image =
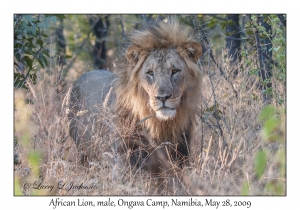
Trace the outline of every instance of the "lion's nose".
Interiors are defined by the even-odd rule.
[[[169,96],[156,96],[155,98],[163,102],[163,103],[169,98],[171,98],[171,95],[167,95]]]

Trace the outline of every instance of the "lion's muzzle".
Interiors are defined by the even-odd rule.
[[[155,99],[155,105],[156,117],[161,120],[168,120],[173,119],[176,115],[176,109],[178,105],[178,100],[174,98],[172,98],[172,95],[167,95],[165,96],[156,96]]]
[[[172,95],[169,95],[165,96],[155,96],[155,98],[159,100],[164,104],[167,99],[171,98]]]

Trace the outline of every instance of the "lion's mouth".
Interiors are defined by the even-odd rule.
[[[175,108],[172,108],[164,106],[162,107],[161,107],[155,111],[163,110],[167,109],[166,110],[170,109],[171,110],[175,110]]]
[[[176,115],[176,109],[163,106],[164,107],[159,108],[156,112],[156,117],[161,120],[165,120],[163,121],[173,119]]]

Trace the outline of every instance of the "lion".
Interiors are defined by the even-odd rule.
[[[197,111],[201,102],[201,95],[202,73],[197,64],[198,59],[202,56],[202,47],[189,28],[180,24],[176,19],[168,22],[159,22],[147,24],[143,29],[135,30],[129,35],[130,45],[120,57],[120,61],[113,73],[106,70],[95,70],[84,74],[75,82],[71,94],[70,111],[68,115],[70,122],[70,133],[78,148],[84,151],[95,148],[92,136],[93,128],[93,113],[101,112],[99,108],[103,111],[106,106],[112,107],[110,111],[113,120],[112,130],[114,130],[114,138],[118,139],[115,148],[119,154],[127,154],[130,150],[129,162],[137,170],[144,169],[154,174],[161,174],[165,171],[169,171],[174,165],[181,166],[188,162],[190,144],[193,139]],[[91,114],[79,115],[84,110]]]

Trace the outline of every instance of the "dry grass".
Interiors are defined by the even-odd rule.
[[[89,160],[89,166],[83,166],[75,145],[68,135],[68,127],[69,123],[66,116],[71,84],[64,87],[62,92],[57,92],[58,88],[55,84],[53,77],[41,72],[37,85],[30,85],[28,91],[15,90],[15,98],[33,99],[33,104],[24,105],[25,109],[15,111],[15,124],[30,127],[30,144],[26,146],[20,143],[23,134],[21,130],[15,132],[16,142],[15,151],[18,155],[19,163],[15,165],[15,176],[20,179],[21,186],[31,176],[30,163],[27,158],[28,151],[39,151],[43,154],[40,164],[39,177],[35,177],[36,180],[40,179],[45,183],[66,183],[65,188],[72,183],[90,186],[94,184],[98,187],[94,189],[74,189],[70,190],[54,189],[50,194],[63,195],[147,195],[151,194],[172,195],[240,195],[243,186],[247,186],[250,195],[264,195],[268,194],[265,190],[266,183],[273,179],[285,183],[285,177],[281,177],[276,166],[276,158],[269,158],[265,176],[258,180],[254,170],[254,158],[258,150],[267,147],[272,151],[277,151],[279,147],[286,147],[277,143],[268,144],[261,138],[262,124],[257,120],[263,106],[261,94],[257,88],[257,77],[248,75],[250,68],[240,69],[240,73],[237,78],[228,80],[221,76],[216,67],[208,65],[202,69],[207,73],[204,80],[202,109],[199,113],[195,140],[192,144],[190,165],[174,176],[165,179],[162,186],[156,187],[157,179],[151,177],[146,173],[140,170],[136,174],[128,168],[115,168],[120,166],[113,163],[117,161],[116,155],[111,148],[114,141],[114,136],[109,134],[107,127],[113,127],[109,113],[109,108],[105,102],[102,106],[99,118],[101,122],[97,131],[97,136],[93,137],[95,142],[100,142],[94,149],[96,158]],[[284,87],[274,81],[274,88],[276,93],[284,97],[285,93]],[[27,121],[22,120],[23,112],[29,108],[32,110]],[[223,70],[229,73],[229,67],[225,61],[221,61]],[[23,188],[23,193],[32,194],[30,190]],[[233,87],[237,93],[236,97]],[[81,114],[85,114],[83,109]]]

